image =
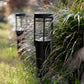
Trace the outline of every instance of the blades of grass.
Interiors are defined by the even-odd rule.
[[[69,42],[68,45],[67,44],[65,51],[66,49],[66,52],[69,47],[72,41],[73,40],[76,33],[77,32],[74,32],[72,37]]]
[[[72,9],[73,9],[75,4],[76,4],[78,0],[75,0],[72,5],[71,8]]]
[[[63,77],[61,75],[54,83],[54,84],[58,84],[59,81],[62,80]]]
[[[72,48],[68,49],[72,52],[71,53],[67,53],[68,55],[67,54],[66,58],[64,62],[64,66],[66,62],[67,64],[69,60],[73,55],[74,51],[74,48],[78,40],[78,39],[75,41],[74,42]],[[69,54],[70,54],[70,55],[69,56]]]
[[[80,11],[80,7],[81,7],[82,0],[79,0],[79,3],[77,11]]]
[[[63,24],[65,24],[72,15],[73,17],[73,14],[71,14],[67,15],[64,19]]]
[[[64,47],[58,47],[60,48],[56,48],[49,54],[51,55],[56,52],[57,52]]]
[[[78,32],[80,29],[80,15],[78,15]]]
[[[78,17],[79,13],[79,12],[74,15],[74,19],[76,19]]]
[[[64,66],[68,58],[71,51],[71,48],[68,50],[67,51],[64,62],[63,66]]]
[[[71,30],[72,30],[77,27],[78,27],[78,24],[77,24],[73,26],[72,25]],[[77,31],[79,30],[74,30]]]
[[[60,53],[56,56],[56,54],[55,52],[52,56],[50,55],[51,56],[47,58],[43,64],[44,67],[42,68],[46,67],[44,66],[48,64],[49,68],[51,65],[51,68],[54,64],[54,63],[57,59],[59,57],[66,52],[64,51]],[[55,59],[53,63],[51,61],[53,60],[50,60],[54,58]],[[56,58],[53,57],[57,56],[56,57]],[[49,66],[49,64],[50,64],[50,65]]]
[[[66,41],[74,34],[72,33],[70,34],[69,35],[65,37],[63,44],[67,42]]]
[[[70,7],[70,0],[68,0],[67,8],[68,7]]]
[[[75,46],[78,41],[78,39],[76,39],[76,40],[73,44],[72,49],[71,47],[71,52],[69,57],[72,57],[75,49]]]
[[[62,51],[64,52],[59,53],[56,57],[54,61],[51,66],[53,66],[55,61],[67,51]]]

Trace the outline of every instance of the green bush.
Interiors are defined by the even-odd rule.
[[[76,76],[75,78],[74,73],[77,75],[78,75],[78,68],[80,67],[76,67],[76,72],[73,66],[69,66],[71,61],[74,57],[73,57],[75,52],[82,47],[83,47],[83,35],[82,35],[84,32],[84,11],[83,7],[82,3],[83,4],[82,0],[78,1],[76,0],[72,3],[74,4],[70,7],[62,7],[62,9],[59,9],[59,11],[56,10],[54,19],[53,23],[54,22],[53,40],[53,49],[47,59],[45,60],[43,70],[48,68],[49,71],[47,72],[43,78],[44,80],[47,76],[47,79],[50,79],[48,80],[55,83],[53,84],[61,84],[59,83],[66,84],[75,84],[79,83],[79,76]],[[50,73],[52,74],[47,74]]]

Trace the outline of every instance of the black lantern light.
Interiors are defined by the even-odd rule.
[[[26,15],[27,16],[25,13],[16,13],[16,29],[17,41],[17,48],[19,49],[20,48],[19,43],[22,42],[20,41],[24,39],[24,37],[20,35],[23,35],[26,25],[27,26],[26,22],[27,23]],[[20,36],[21,36],[21,37],[20,38]]]
[[[28,16],[24,13],[16,13],[16,32],[17,36],[19,36],[23,34],[25,26],[26,26],[26,21],[27,23],[26,16]]]
[[[38,13],[35,13],[34,16],[34,42],[36,49],[36,56],[37,68],[40,69],[42,68],[42,65],[44,61],[46,58],[46,57],[50,52],[52,36],[53,24],[53,14],[51,13],[42,12]]]

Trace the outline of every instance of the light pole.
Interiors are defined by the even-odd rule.
[[[34,42],[36,49],[36,58],[37,70],[39,74],[39,70],[42,69],[42,65],[45,60],[49,54],[51,49],[52,36],[53,24],[53,15],[54,14],[45,12],[41,12],[39,13],[35,13],[34,16]]]

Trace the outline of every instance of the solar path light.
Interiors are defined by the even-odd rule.
[[[39,74],[39,71],[42,67],[42,65],[45,60],[49,54],[51,49],[52,34],[53,26],[53,21],[52,23],[53,19],[53,15],[54,14],[45,12],[41,12],[39,13],[35,13],[34,16],[34,42],[36,49],[36,61],[38,72]]]
[[[24,37],[23,32],[24,34],[25,28],[27,26],[26,22],[27,24],[27,17],[26,19],[27,15],[24,13],[16,13],[16,29],[17,41],[17,49],[19,50],[21,46],[20,47],[20,42],[23,41]]]

